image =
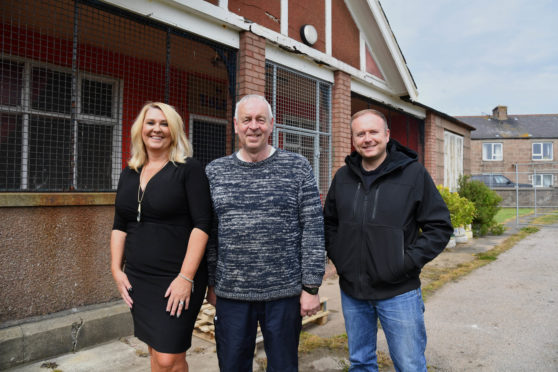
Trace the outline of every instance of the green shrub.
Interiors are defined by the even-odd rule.
[[[500,209],[499,204],[502,199],[499,195],[488,187],[482,182],[474,180],[470,180],[470,176],[464,176],[460,178],[458,191],[459,195],[466,198],[474,203],[476,211],[475,216],[472,222],[473,234],[476,236],[481,236],[485,235],[490,231],[498,232],[496,225],[495,216]]]
[[[450,212],[451,222],[454,228],[463,227],[472,223],[475,213],[475,204],[455,192],[452,192],[447,188],[440,185],[437,187]]]

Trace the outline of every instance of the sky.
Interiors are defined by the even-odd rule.
[[[508,114],[558,114],[558,1],[554,0],[379,0],[382,6],[418,88],[418,102],[453,116],[482,115],[491,114],[493,108],[499,105],[508,106]]]

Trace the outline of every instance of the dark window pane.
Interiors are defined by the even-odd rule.
[[[226,155],[226,125],[223,124],[207,122],[196,120],[195,119],[193,129],[193,136],[192,141],[194,152],[194,157],[204,165],[205,165],[215,159]]]
[[[71,124],[70,120],[37,116],[31,116],[29,128],[29,190],[54,191],[66,191],[71,190],[72,180],[72,159]]]
[[[71,74],[51,70],[44,68],[33,68],[32,75],[31,107],[36,110],[50,112],[70,114],[71,110],[71,85],[72,79]]]
[[[78,166],[77,170],[79,190],[88,190],[107,191],[111,189],[112,149],[112,135],[113,127],[104,125],[87,124],[79,123],[78,148]]]
[[[106,117],[112,117],[113,84],[83,79],[82,84],[81,109],[80,113]]]
[[[22,134],[21,115],[0,114],[0,191],[14,191],[20,189],[21,169],[21,148]]]
[[[21,106],[22,82],[23,64],[5,60],[0,60],[0,104],[10,106]]]

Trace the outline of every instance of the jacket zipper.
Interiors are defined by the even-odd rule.
[[[365,261],[364,253],[366,245],[363,233],[361,243],[362,245],[360,250],[360,254],[359,277],[359,292],[363,292],[364,287],[363,282],[362,268]],[[368,198],[368,193],[365,192],[364,195],[363,205],[361,209],[365,213],[362,213],[361,226],[361,232],[363,232],[365,227],[366,212],[367,208]]]
[[[378,186],[375,191],[374,200],[372,215],[372,219],[374,220],[376,215],[377,203],[378,205],[379,192],[380,186]]]
[[[360,191],[361,184],[360,181],[357,185],[357,189],[355,195],[353,205],[353,217],[356,217],[356,212],[359,193]]]

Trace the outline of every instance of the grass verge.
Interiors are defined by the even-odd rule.
[[[558,211],[552,211],[547,214],[546,214],[536,218],[530,223],[534,224],[552,224],[558,222]]]
[[[509,221],[513,220],[516,218],[517,210],[516,208],[501,208],[497,213],[494,218],[494,220],[498,223],[505,223]],[[532,208],[519,208],[519,213],[518,213],[520,217],[523,216],[529,215],[534,213],[534,209]]]
[[[539,228],[532,226],[528,226],[523,228],[517,233],[507,238],[500,244],[485,252],[475,254],[475,260],[460,264],[454,267],[440,268],[433,268],[425,267],[422,274],[427,276],[432,281],[422,288],[423,296],[425,300],[437,290],[447,283],[463,277],[476,269],[485,265],[497,259],[500,254],[508,250],[520,241],[529,235],[538,232]],[[558,215],[556,215],[556,220],[558,220]]]

